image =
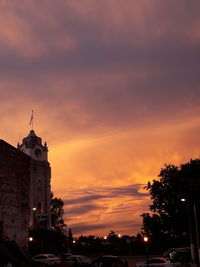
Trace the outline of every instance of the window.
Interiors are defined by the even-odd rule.
[[[38,202],[37,205],[37,212],[42,212],[43,211],[42,202]]]
[[[38,159],[39,158],[42,156],[42,151],[40,149],[36,149],[35,151],[35,155]]]

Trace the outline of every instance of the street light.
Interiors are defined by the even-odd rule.
[[[31,242],[33,241],[33,237],[30,236],[28,239],[30,243]]]
[[[190,244],[191,252],[191,256],[192,260],[196,261],[195,260],[195,255],[194,242],[193,238],[192,223],[190,209],[189,204],[188,200],[187,202],[185,198],[181,198],[181,202],[186,202],[187,204],[187,210],[188,216],[189,228]]]
[[[148,246],[147,246],[149,239],[149,237],[145,236],[144,235],[143,240],[145,244],[146,258],[147,263],[147,267],[149,267],[149,262],[148,264],[149,259],[148,255],[149,253]]]
[[[198,224],[197,217],[196,206],[195,201],[193,206],[194,210],[194,214],[195,224],[196,231],[197,245],[198,251],[199,263],[200,261],[200,248],[199,235]]]
[[[186,202],[186,199],[185,198],[181,198],[181,202]]]

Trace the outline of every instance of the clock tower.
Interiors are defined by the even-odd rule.
[[[49,229],[51,226],[51,210],[50,206],[51,198],[50,184],[51,176],[51,170],[50,165],[48,161],[48,148],[46,142],[42,145],[42,139],[35,134],[34,130],[31,130],[28,136],[24,138],[21,145],[18,144],[18,149],[31,157],[30,178],[30,228],[33,229],[38,228],[42,228]]]

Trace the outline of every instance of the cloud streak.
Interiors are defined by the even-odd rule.
[[[139,192],[139,188],[140,189],[145,186],[143,185],[139,185],[136,184],[132,185],[117,187],[111,187],[113,188],[107,187],[101,187],[100,189],[96,188],[89,188],[82,190],[78,190],[79,194],[82,195],[83,193],[83,196],[72,199],[67,199],[69,198],[64,199],[64,203],[67,205],[72,204],[78,204],[82,203],[96,200],[104,198],[113,198],[127,196],[131,196],[135,198],[139,197],[140,198],[145,197],[149,194],[142,192],[144,193]],[[71,194],[74,195],[74,192]]]
[[[122,232],[122,226],[126,226],[126,228],[134,226],[132,213],[134,215],[134,205],[137,205],[138,201],[140,202],[145,201],[148,203],[147,199],[148,193],[139,191],[145,186],[140,184],[136,185],[121,186],[115,187],[87,188],[80,190],[72,190],[68,195],[64,197],[65,211],[65,218],[67,223],[69,224],[68,227],[72,228],[73,232],[77,235],[84,231],[84,232],[93,230],[96,231],[102,231],[102,234],[108,227],[110,222],[112,222],[113,227],[117,227],[118,231]],[[135,224],[138,228],[139,221]],[[108,222],[105,224],[105,217]],[[91,222],[94,222],[92,227]],[[77,223],[78,220],[81,223]]]

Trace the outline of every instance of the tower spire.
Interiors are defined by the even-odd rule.
[[[29,125],[31,125],[31,130],[33,130],[33,117],[34,119],[33,114],[33,109],[32,112],[30,120]]]

